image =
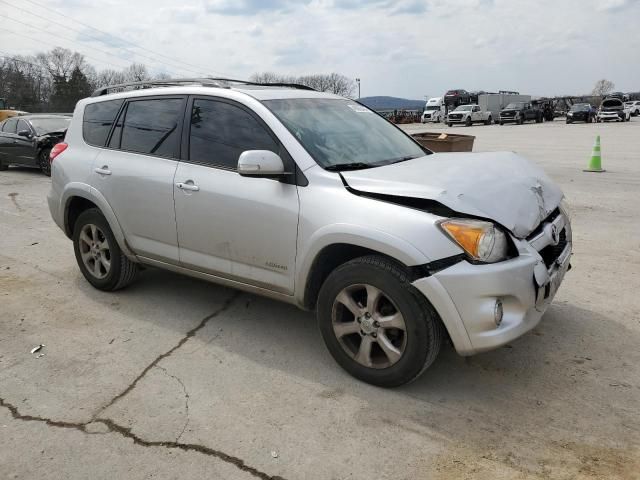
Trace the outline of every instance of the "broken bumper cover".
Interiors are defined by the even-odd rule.
[[[499,347],[521,336],[536,326],[553,299],[569,267],[572,247],[570,225],[566,222],[569,240],[561,254],[548,267],[532,245],[525,241],[520,241],[518,247],[521,255],[513,259],[493,264],[475,265],[464,261],[432,275],[415,281],[413,285],[427,297],[439,314],[448,331],[456,349],[462,355],[471,355]],[[501,301],[503,313],[501,323],[496,322],[496,301]]]

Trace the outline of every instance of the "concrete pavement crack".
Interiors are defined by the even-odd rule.
[[[143,370],[123,391],[111,399],[107,404],[102,407],[92,416],[92,420],[97,419],[101,413],[108,409],[133,390],[139,381],[155,366],[162,360],[170,356],[181,347],[200,330],[205,327],[210,320],[216,317],[228,309],[236,299],[240,296],[241,292],[236,292],[225,301],[221,307],[211,314],[205,317],[193,328],[186,333],[174,347],[159,355],[148,365]]]
[[[169,373],[165,368],[159,365],[156,365],[156,369],[157,368],[163,371],[165,375],[174,379],[181,385],[185,398],[185,411],[186,419],[182,429],[180,433],[176,438],[175,442],[179,441],[184,433],[190,421],[189,410],[189,395],[185,385],[178,377],[174,375]]]
[[[227,463],[232,464],[242,471],[262,480],[285,480],[283,477],[270,475],[246,464],[242,459],[202,445],[196,444],[181,443],[174,441],[154,441],[146,440],[132,433],[131,428],[124,427],[107,418],[98,418],[92,421],[81,423],[58,421],[44,417],[29,415],[24,415],[19,412],[18,408],[0,397],[0,406],[8,409],[13,419],[21,421],[32,422],[40,422],[52,427],[58,428],[75,430],[87,434],[94,434],[88,431],[88,426],[92,423],[100,423],[107,427],[109,432],[118,434],[133,441],[137,445],[145,447],[158,447],[170,449],[178,449],[187,452],[196,452],[208,456],[217,458]]]

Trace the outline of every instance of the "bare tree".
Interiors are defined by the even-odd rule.
[[[82,54],[63,48],[57,47],[49,52],[41,53],[36,56],[37,61],[41,66],[47,70],[52,77],[68,81],[73,71],[77,68],[83,71],[87,66]]]
[[[112,85],[120,84],[125,82],[126,80],[124,72],[111,69],[107,69],[100,71],[97,75],[97,87]]]
[[[271,72],[265,72],[261,73],[256,73],[252,75],[249,79],[251,82],[268,84],[269,83],[295,83],[296,80],[295,77],[278,74]]]
[[[615,84],[607,79],[602,79],[597,81],[592,92],[593,96],[605,96],[609,93],[615,88]]]
[[[305,75],[297,77],[277,74],[270,72],[258,73],[251,76],[250,80],[257,83],[295,83],[308,86],[318,91],[324,92],[328,92],[347,97],[353,97],[356,88],[355,83],[352,79],[338,73]]]
[[[148,72],[147,67],[143,64],[134,63],[124,70],[124,76],[126,82],[137,82],[141,81],[150,80],[151,78]]]

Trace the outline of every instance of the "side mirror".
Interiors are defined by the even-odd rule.
[[[276,153],[266,150],[250,150],[242,153],[239,158],[237,168],[238,173],[242,176],[261,177],[278,177],[286,174],[282,160]]]
[[[28,130],[22,130],[18,132],[17,135],[22,137],[31,138],[32,136],[31,132]]]

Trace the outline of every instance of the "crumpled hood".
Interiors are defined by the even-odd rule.
[[[434,200],[459,213],[491,219],[508,229],[518,238],[525,238],[558,206],[563,196],[562,191],[541,169],[513,152],[493,152],[489,153],[444,153],[434,154],[407,161],[376,168],[341,172],[350,188],[363,192],[412,198]]]

